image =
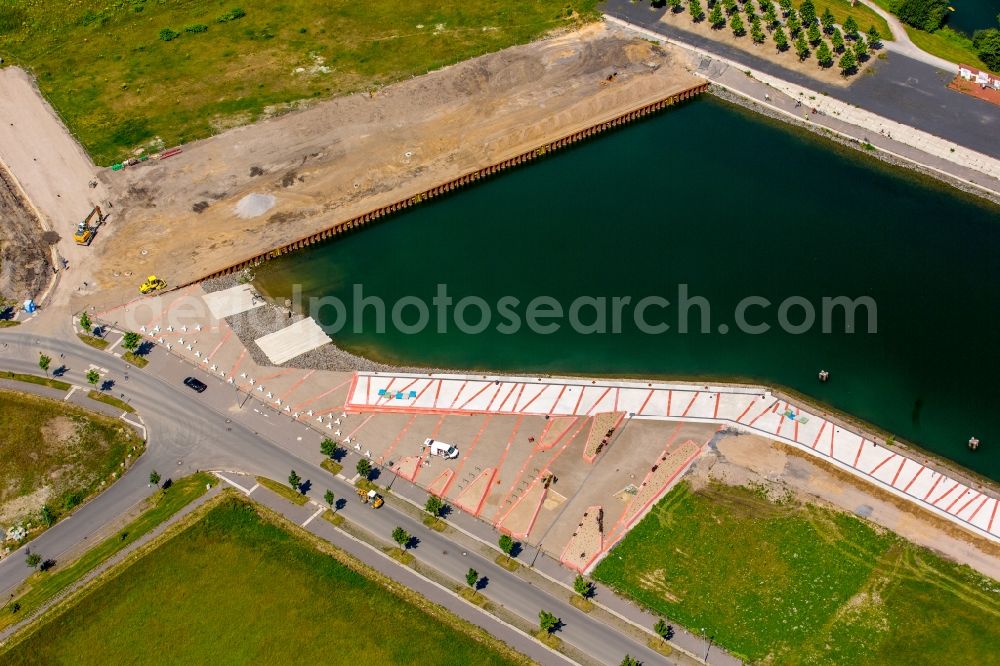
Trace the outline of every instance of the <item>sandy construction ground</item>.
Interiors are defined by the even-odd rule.
[[[73,290],[87,280],[90,287],[74,292],[81,303],[109,306],[134,298],[143,275],[155,273],[173,284],[195,279],[249,257],[438,184],[700,83],[689,71],[683,55],[596,23],[584,29],[488,55],[383,89],[372,96],[360,94],[329,100],[306,109],[185,146],[182,154],[114,172],[106,170],[99,176],[113,203],[111,222],[94,245],[97,258],[89,279],[77,274]]]
[[[46,240],[56,240],[52,234],[43,239],[43,230],[35,214],[21,194],[19,188],[5,169],[0,165],[0,255],[0,301],[22,301],[29,298],[37,299],[51,279],[51,255]]]

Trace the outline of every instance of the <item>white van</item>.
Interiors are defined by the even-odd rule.
[[[455,446],[428,438],[424,441],[424,446],[430,448],[430,454],[444,457],[448,459],[458,458],[459,452]]]

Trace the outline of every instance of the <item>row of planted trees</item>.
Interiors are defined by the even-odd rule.
[[[834,16],[828,7],[818,16],[812,0],[804,0],[797,11],[790,0],[781,0],[776,4],[770,0],[708,0],[707,22],[714,29],[721,30],[728,26],[737,38],[749,34],[755,45],[764,43],[769,33],[779,53],[794,49],[800,61],[806,61],[814,52],[818,64],[825,69],[836,63],[845,76],[856,72],[859,64],[868,59],[870,50],[881,47],[881,35],[873,24],[863,36],[854,16],[849,16],[841,27],[837,26]],[[688,0],[688,12],[695,23],[707,19],[700,0]],[[683,11],[682,0],[665,0],[675,14]]]

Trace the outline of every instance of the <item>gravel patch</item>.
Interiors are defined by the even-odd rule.
[[[272,208],[275,204],[276,199],[273,195],[267,194],[251,193],[240,200],[236,205],[234,209],[237,215],[243,219],[249,219],[262,215]]]

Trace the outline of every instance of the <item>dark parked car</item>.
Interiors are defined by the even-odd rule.
[[[203,382],[193,377],[188,377],[184,379],[183,383],[187,386],[199,393],[203,392],[207,389],[207,385]]]

